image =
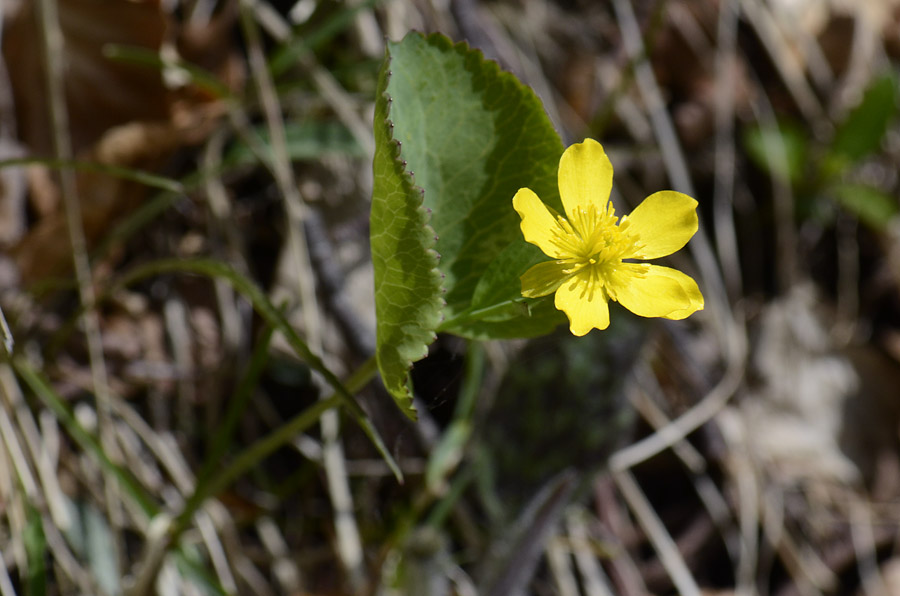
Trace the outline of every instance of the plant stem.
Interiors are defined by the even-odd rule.
[[[479,320],[505,309],[514,304],[525,304],[525,298],[517,298],[504,301],[485,308],[477,309],[468,309],[451,318],[443,321],[436,331],[440,332],[445,331],[466,323]]]

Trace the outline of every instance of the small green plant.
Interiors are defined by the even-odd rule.
[[[377,364],[385,385],[407,416],[415,417],[408,375],[412,363],[424,357],[437,331],[478,339],[533,337],[548,333],[568,317],[572,333],[580,336],[609,325],[608,300],[615,300],[638,315],[681,319],[704,307],[698,284],[682,272],[634,261],[665,256],[683,247],[697,230],[696,200],[670,190],[654,194],[618,224],[609,199],[613,168],[600,144],[590,139],[565,150],[534,92],[465,44],[452,44],[445,36],[411,33],[398,43],[389,43],[376,97],[374,183],[371,218],[371,243],[374,266],[377,325]]]
[[[873,183],[857,180],[855,174],[863,162],[879,150],[885,134],[897,113],[898,92],[896,76],[890,73],[872,80],[860,101],[836,126],[834,135],[825,147],[814,146],[809,135],[796,125],[788,124],[750,129],[744,136],[744,144],[750,157],[757,166],[774,177],[791,186],[798,198],[800,214],[821,213],[824,205],[832,204],[838,206],[874,230],[883,231],[888,221],[900,212],[898,201]]]

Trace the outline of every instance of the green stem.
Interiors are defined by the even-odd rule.
[[[315,424],[325,411],[341,405],[342,399],[335,394],[327,399],[319,401],[267,436],[252,445],[242,453],[220,474],[201,486],[192,494],[173,526],[171,541],[175,543],[201,505],[210,497],[217,495],[238,478],[283,445]]]
[[[255,466],[273,452],[313,425],[325,411],[346,404],[345,399],[336,391],[328,398],[317,402],[271,433],[255,443],[242,453],[217,476],[202,485],[198,485],[194,493],[189,499],[173,526],[170,543],[175,543],[205,500],[218,494],[243,474]],[[373,378],[376,371],[375,360],[372,356],[347,381],[345,385],[347,390],[354,393],[360,390]]]
[[[464,324],[479,320],[505,309],[514,304],[525,304],[525,298],[519,298],[508,300],[480,309],[468,309],[442,322],[437,329],[438,332],[442,332]]]
[[[227,452],[236,428],[244,411],[249,403],[258,384],[259,379],[268,360],[269,348],[275,327],[267,326],[260,335],[252,355],[250,362],[228,404],[228,408],[222,421],[216,425],[216,431],[203,465],[197,476],[197,490],[211,479],[215,474],[215,470],[219,462],[223,460]]]
[[[150,173],[146,171],[121,167],[102,163],[69,159],[54,159],[27,157],[0,160],[0,169],[13,166],[42,165],[50,169],[55,169],[59,170],[68,169],[79,171],[103,173],[121,179],[139,183],[149,187],[171,192],[179,193],[184,192],[185,188],[179,181]]]

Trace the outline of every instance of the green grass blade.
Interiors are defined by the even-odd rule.
[[[167,68],[176,68],[189,76],[193,84],[214,96],[221,98],[229,98],[233,97],[229,88],[213,74],[195,65],[182,61],[167,61],[161,58],[159,52],[150,49],[134,46],[127,46],[116,44],[105,44],[103,50],[105,57],[115,61],[145,66],[160,71]]]
[[[217,426],[203,467],[197,477],[198,492],[202,484],[208,481],[225,456],[241,417],[252,397],[255,389],[258,385],[260,377],[269,359],[269,348],[275,327],[267,326],[260,335],[254,349],[250,362],[237,387],[228,402],[227,410],[224,418]]]
[[[179,181],[140,170],[133,169],[87,161],[53,159],[39,158],[15,158],[13,159],[0,160],[0,168],[23,165],[43,165],[52,169],[72,169],[80,171],[98,172],[122,179],[139,183],[149,187],[171,192],[183,192],[183,186]]]

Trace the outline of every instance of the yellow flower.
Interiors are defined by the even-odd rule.
[[[613,167],[599,142],[587,138],[583,143],[571,145],[561,156],[558,172],[559,190],[566,218],[547,207],[534,192],[527,188],[520,189],[513,199],[513,205],[521,218],[521,229],[526,241],[535,245],[554,260],[535,265],[521,276],[522,296],[529,298],[545,296],[555,292],[555,306],[567,315],[573,335],[582,336],[594,328],[605,329],[609,324],[608,300],[614,300],[639,316],[683,319],[704,307],[704,300],[695,280],[676,269],[633,261],[664,257],[682,248],[698,229],[697,201],[687,195],[673,191],[662,191],[649,196],[629,215],[617,222],[609,197],[612,185]]]

